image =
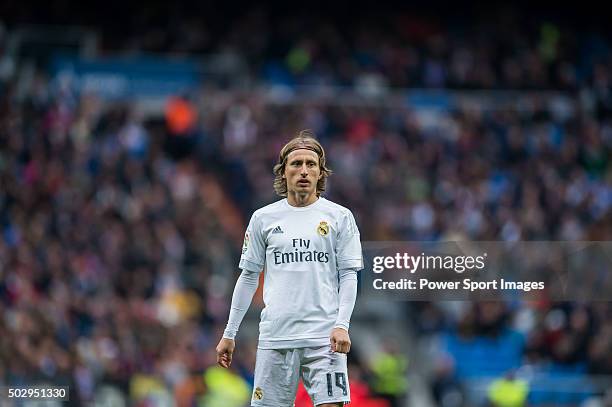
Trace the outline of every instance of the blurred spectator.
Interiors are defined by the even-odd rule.
[[[387,400],[391,407],[398,407],[403,404],[408,390],[408,381],[407,374],[408,362],[405,355],[400,350],[397,343],[393,340],[387,338],[383,344],[381,351],[376,354],[371,361],[370,366],[372,373],[372,388],[375,394]]]
[[[526,405],[529,388],[528,384],[526,381],[516,378],[511,372],[504,377],[493,381],[489,387],[488,392],[488,399],[491,406],[498,407],[521,407]]]
[[[208,368],[204,375],[204,380],[207,391],[203,401],[204,405],[214,407],[238,407],[243,406],[248,403],[251,398],[251,387],[241,377],[226,369],[217,366],[213,366]]]

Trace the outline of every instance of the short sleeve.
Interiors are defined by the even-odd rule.
[[[239,268],[245,270],[253,272],[261,272],[264,266],[266,249],[260,222],[255,213],[251,218],[244,238],[241,257],[240,256]]]
[[[361,244],[360,239],[360,234],[353,216],[351,212],[347,211],[342,217],[339,226],[338,240],[336,253],[337,255],[337,264],[338,270],[352,269],[357,270],[363,269],[363,261]]]

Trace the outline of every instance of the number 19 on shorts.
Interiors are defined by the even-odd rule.
[[[345,396],[347,395],[347,386],[345,373],[339,372],[341,373],[335,373],[335,386],[342,390],[342,395]],[[328,396],[332,397],[333,395],[332,374],[327,372],[327,388]]]

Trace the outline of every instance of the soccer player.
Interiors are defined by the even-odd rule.
[[[254,211],[246,232],[239,266],[242,271],[234,288],[228,324],[216,349],[219,366],[230,367],[235,346],[234,338],[258,286],[259,274],[264,269],[264,283],[263,294],[265,307],[261,314],[252,406],[263,407],[293,407],[300,376],[314,404],[320,407],[338,407],[350,402],[346,354],[350,351],[349,323],[356,299],[357,285],[357,271],[363,268],[360,235],[351,211],[322,197],[326,179],[332,172],[327,168],[324,149],[308,130],[304,130],[281,149],[274,171],[275,175],[274,188],[277,194],[286,198]]]

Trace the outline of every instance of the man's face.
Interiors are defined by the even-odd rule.
[[[307,149],[298,149],[293,151],[288,155],[284,175],[287,182],[287,189],[289,193],[311,194],[316,192],[316,187],[321,175],[319,164],[319,156],[314,152]]]

